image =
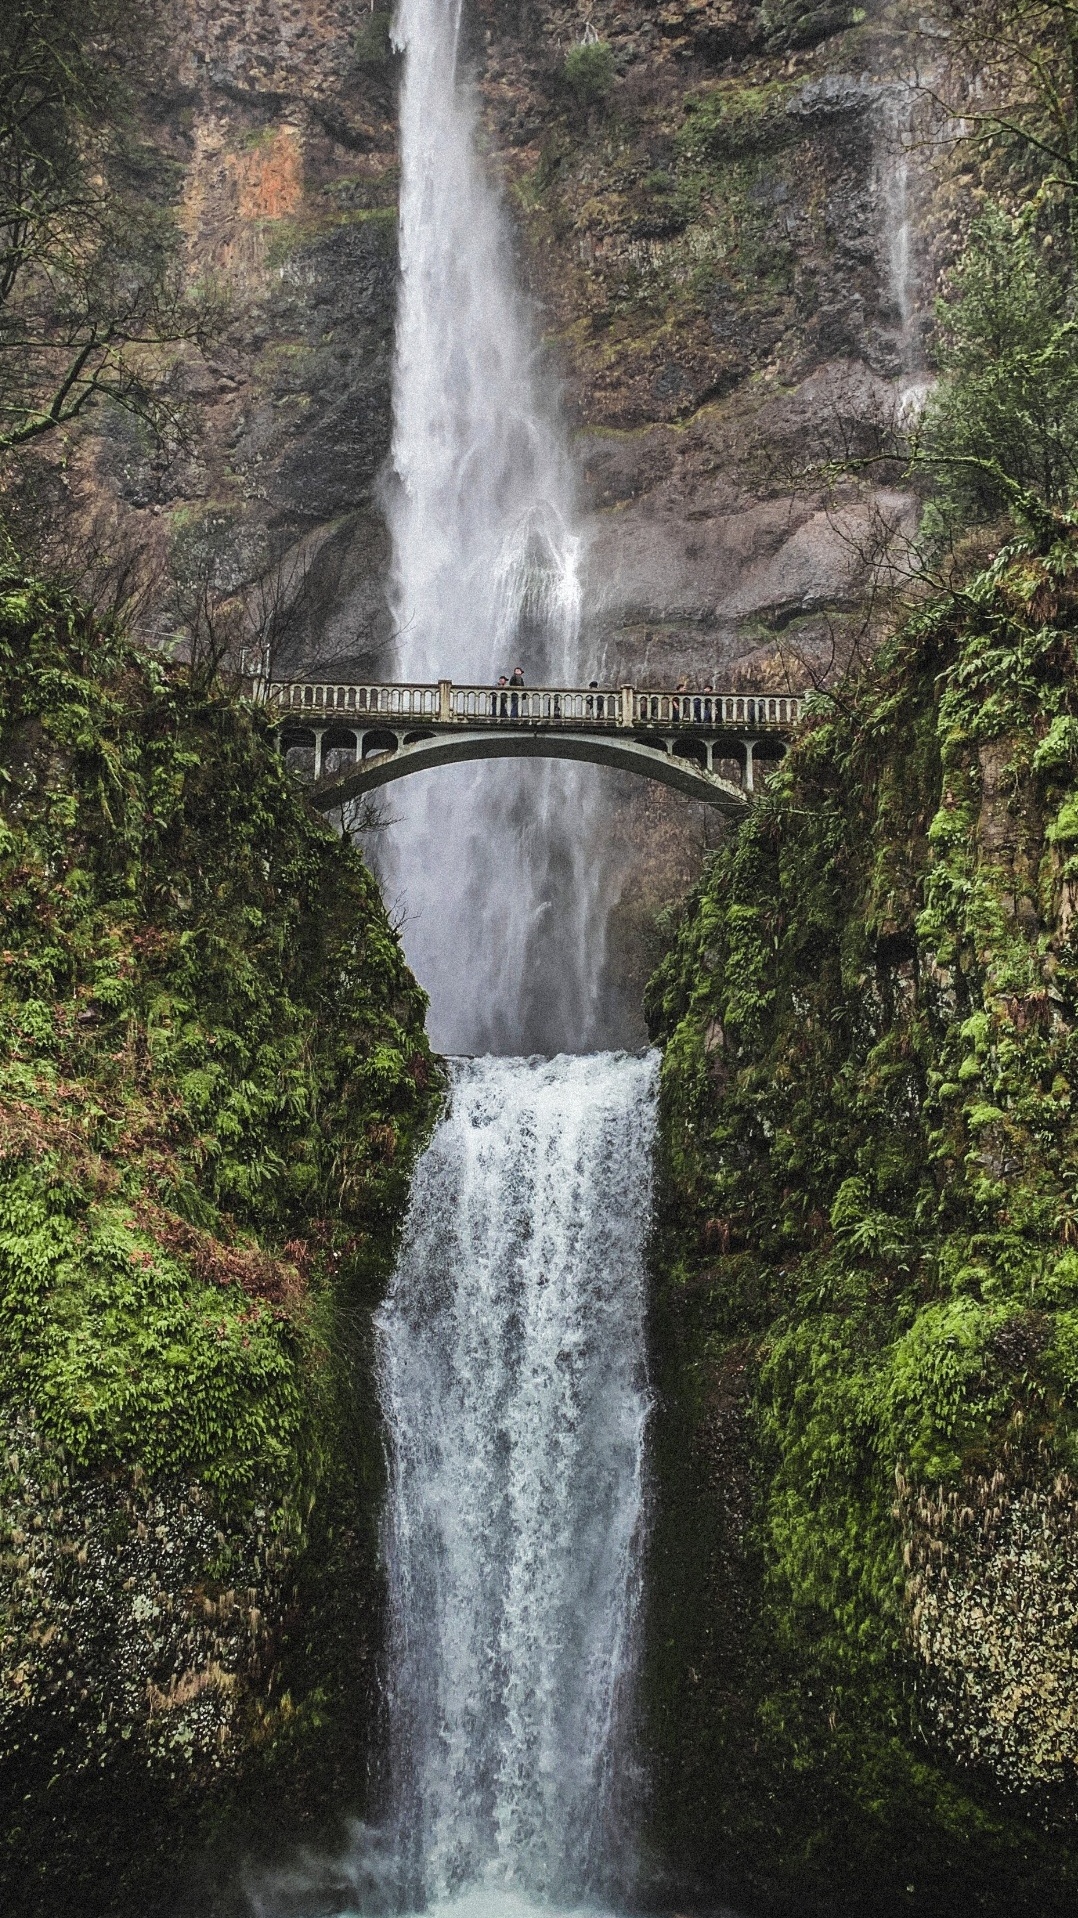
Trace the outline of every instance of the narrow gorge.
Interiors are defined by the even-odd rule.
[[[1078,1894],[1078,853],[1078,96],[1070,9],[1054,0],[844,6],[793,0],[231,0],[14,0],[0,27],[0,1671],[0,1904],[16,1918],[532,1918],[686,1911],[732,1918],[1066,1918]],[[442,766],[406,754],[457,737]]]

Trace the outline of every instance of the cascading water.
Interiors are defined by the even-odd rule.
[[[593,855],[597,779],[590,768],[517,764],[456,769],[400,784],[381,868],[407,905],[406,950],[432,1001],[432,1038],[443,1051],[514,1055],[455,1060],[449,1108],[416,1172],[400,1265],[377,1323],[380,1385],[391,1464],[385,1535],[392,1622],[386,1661],[394,1793],[386,1828],[359,1833],[350,1857],[310,1861],[251,1890],[263,1914],[421,1909],[449,1901],[478,1918],[510,1918],[614,1891],[629,1875],[620,1817],[627,1777],[625,1726],[638,1584],[645,1418],[644,1271],[657,1074],[655,1057],[583,1050],[600,1042],[604,864]],[[401,270],[392,479],[387,488],[401,677],[483,682],[521,663],[531,684],[580,677],[580,550],[567,449],[543,402],[527,312],[515,290],[506,226],[474,153],[474,110],[457,74],[460,0],[401,0],[393,35],[406,57],[402,102]]]
[[[406,899],[408,956],[432,998],[432,1038],[448,1052],[560,1052],[559,1058],[483,1057],[454,1065],[451,1107],[418,1170],[402,1259],[379,1325],[381,1392],[393,1460],[386,1537],[394,1625],[388,1665],[397,1828],[411,1905],[475,1890],[551,1901],[597,1892],[608,1876],[618,1718],[629,1671],[644,1428],[643,1245],[649,1213],[655,1064],[621,1054],[568,1057],[600,1042],[604,864],[594,854],[595,773],[560,764],[459,768],[401,787],[390,877]],[[394,398],[393,478],[387,488],[400,675],[487,683],[520,663],[530,684],[580,680],[580,557],[571,462],[540,380],[530,315],[516,287],[507,224],[475,152],[475,104],[458,71],[461,0],[400,0],[392,33],[406,57],[401,106],[401,277]]]
[[[580,537],[575,526],[572,466],[539,377],[530,315],[515,285],[509,236],[499,202],[476,157],[474,100],[458,74],[460,0],[401,0],[392,34],[406,56],[401,104],[401,274],[394,390],[394,437],[386,503],[393,540],[393,596],[400,677],[487,684],[521,664],[530,684],[575,682],[580,672]],[[432,998],[432,1039],[445,1051],[515,1053],[585,1048],[604,1042],[598,982],[602,960],[604,863],[592,853],[596,776],[558,762],[464,767],[402,783],[393,794],[396,822],[378,856],[390,889],[404,901],[408,958]]]
[[[417,1168],[396,1276],[376,1321],[379,1383],[391,1464],[384,1530],[391,1622],[386,1658],[393,1798],[381,1829],[359,1828],[351,1852],[329,1859],[306,1855],[290,1868],[248,1881],[249,1900],[259,1918],[327,1918],[327,1914],[387,1914],[452,1907],[453,1918],[532,1918],[617,1894],[631,1883],[634,1780],[630,1716],[643,1523],[643,1449],[648,1406],[644,1348],[645,1246],[650,1217],[658,1054],[604,1053],[577,1057],[453,1060],[449,1107]]]
[[[656,1085],[655,1056],[605,1055],[549,1060],[480,1059],[455,1064],[450,1109],[417,1172],[402,1258],[379,1324],[381,1390],[393,1451],[387,1534],[393,1617],[391,1707],[398,1824],[410,1853],[412,1900],[441,1900],[479,1883],[558,1903],[600,1892],[611,1878],[621,1715],[629,1682],[642,1503],[644,1246],[650,1211],[650,1157]]]

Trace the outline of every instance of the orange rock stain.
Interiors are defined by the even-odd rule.
[[[303,191],[301,138],[297,128],[285,125],[274,130],[271,138],[252,148],[228,155],[226,163],[235,181],[238,214],[243,221],[276,220],[296,212],[301,204]]]

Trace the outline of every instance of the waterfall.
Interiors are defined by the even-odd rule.
[[[902,410],[921,405],[928,387],[919,322],[921,315],[921,292],[915,244],[915,214],[910,156],[916,145],[916,116],[920,99],[913,82],[889,86],[882,91],[875,169],[882,221],[881,238],[883,277],[889,307],[893,317]]]
[[[392,594],[400,678],[486,684],[521,665],[530,684],[573,682],[580,675],[581,541],[576,525],[573,470],[537,358],[532,316],[515,283],[510,235],[501,204],[477,157],[474,97],[458,72],[460,0],[400,0],[392,35],[406,56],[401,102],[400,287],[394,384],[394,437],[385,498],[393,543]],[[461,767],[404,782],[393,794],[394,825],[377,855],[384,880],[403,905],[407,956],[432,999],[432,1039],[444,1051],[511,1053],[584,1049],[603,1041],[599,995],[603,916],[597,905],[607,875],[591,849],[596,773],[550,761]]]
[[[348,1855],[314,1858],[248,1882],[253,1909],[269,1918],[429,1909],[448,1902],[477,1918],[508,1918],[613,1894],[628,1880],[626,1727],[639,1582],[645,1416],[644,1251],[650,1216],[657,1057],[600,1051],[604,900],[618,865],[596,857],[599,782],[593,770],[552,762],[455,768],[400,783],[392,804],[399,817],[374,847],[383,882],[404,901],[406,953],[432,998],[431,1037],[443,1052],[490,1054],[453,1061],[450,1105],[416,1171],[398,1269],[376,1322],[379,1386],[391,1463],[384,1536],[391,1618],[386,1668],[393,1805],[385,1827],[359,1831]],[[392,33],[406,56],[402,98],[401,263],[391,472],[386,484],[400,678],[486,682],[520,664],[530,684],[590,677],[581,667],[581,555],[571,463],[540,372],[531,314],[515,285],[509,227],[476,153],[474,100],[458,72],[459,0],[401,0]]]
[[[643,1357],[644,1245],[650,1214],[650,1157],[657,1079],[655,1055],[602,1054],[584,1058],[471,1060],[454,1064],[450,1107],[417,1171],[401,1259],[378,1324],[380,1388],[392,1446],[386,1541],[393,1618],[390,1694],[397,1823],[407,1851],[409,1902],[440,1901],[473,1887],[543,1902],[596,1896],[611,1882],[621,1717],[629,1684],[641,1517],[642,1445],[647,1406]]]

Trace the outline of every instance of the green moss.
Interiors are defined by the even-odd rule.
[[[741,160],[755,153],[776,152],[796,142],[800,131],[786,111],[787,102],[797,90],[797,83],[772,81],[757,85],[727,80],[685,98],[685,121],[677,139],[678,160],[694,166],[716,161]]]
[[[1078,1147],[1071,1093],[1078,1067],[1078,956],[1067,892],[1078,709],[1078,537],[1068,521],[1049,553],[1018,541],[956,596],[926,607],[884,654],[847,708],[823,701],[738,836],[714,857],[649,991],[649,1017],[664,1046],[661,1135],[669,1209],[661,1258],[658,1354],[687,1436],[668,1460],[661,1499],[697,1514],[726,1468],[733,1474],[743,1522],[717,1537],[677,1599],[680,1616],[697,1605],[724,1648],[686,1648],[736,1748],[717,1775],[702,1736],[678,1731],[690,1678],[668,1642],[672,1581],[657,1561],[652,1723],[660,1760],[659,1827],[716,1895],[715,1858],[740,1888],[754,1884],[753,1850],[770,1847],[766,1895],[880,1909],[1063,1911],[1073,1899],[1078,1859],[1053,1822],[1076,1813],[1064,1777],[1021,1798],[989,1770],[964,1769],[920,1698],[903,1545],[911,1499],[977,1501],[969,1487],[1007,1482],[1039,1496],[1075,1464],[1073,1184]],[[700,1465],[715,1394],[735,1363],[742,1449]],[[746,1616],[729,1617],[717,1590],[729,1564],[745,1582]],[[740,1766],[773,1808],[764,1821],[729,1774]],[[688,1807],[716,1801],[696,1831]]]
[[[159,1851],[160,1820],[177,1846],[194,1820],[200,1832],[248,1789],[292,1819],[313,1815],[320,1786],[355,1805],[371,1711],[371,1636],[378,1603],[377,1526],[382,1466],[370,1362],[370,1314],[388,1278],[414,1154],[434,1117],[442,1084],[423,1032],[424,1003],[364,862],[314,814],[281,762],[263,713],[133,647],[62,592],[7,578],[0,590],[0,1408],[19,1440],[12,1496],[44,1514],[39,1597],[59,1622],[43,1642],[21,1597],[17,1517],[0,1504],[0,1795],[19,1807],[33,1784],[35,1816],[19,1812],[0,1874],[12,1906],[36,1877],[82,1911],[106,1910],[129,1872],[142,1910],[170,1891],[138,1876]],[[63,1570],[84,1563],[72,1525],[83,1508],[127,1537],[155,1502],[161,1514],[136,1570],[174,1622],[135,1691],[110,1660],[132,1598],[96,1571],[85,1590]],[[93,1778],[128,1762],[157,1787],[132,1792],[130,1819],[108,1818],[83,1858],[71,1835],[95,1819]],[[250,1627],[213,1623],[218,1591],[231,1580],[249,1588]],[[101,1612],[96,1638],[79,1648],[80,1685],[63,1680],[85,1606]],[[228,1668],[200,1706],[198,1670]],[[61,1492],[36,1491],[34,1474],[55,1475]],[[219,1740],[210,1700],[224,1699]]]
[[[769,48],[783,49],[811,47],[850,27],[860,24],[865,18],[865,10],[844,4],[829,4],[829,0],[765,0],[759,12]]]
[[[396,244],[397,209],[395,204],[351,207],[326,213],[280,218],[267,223],[268,233],[266,264],[273,267],[283,264],[296,253],[316,244],[342,228],[359,226],[365,229],[373,244],[381,251],[392,251]]]

